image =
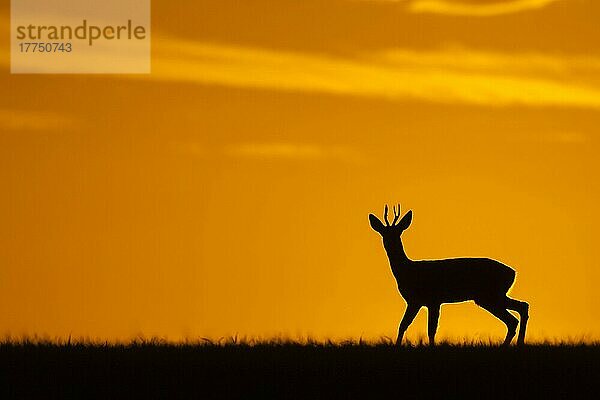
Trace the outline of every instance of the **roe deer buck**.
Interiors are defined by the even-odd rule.
[[[382,236],[385,249],[400,293],[407,303],[407,307],[399,326],[396,345],[400,345],[405,332],[416,316],[421,307],[425,306],[428,310],[428,333],[430,345],[434,345],[441,304],[474,300],[476,304],[485,309],[506,324],[508,331],[503,345],[508,345],[515,336],[518,320],[507,309],[517,311],[520,316],[520,325],[517,344],[523,344],[528,318],[529,304],[509,297],[506,294],[513,284],[516,276],[515,270],[495,260],[484,258],[462,258],[414,261],[409,259],[404,250],[401,238],[402,232],[409,227],[412,221],[412,211],[408,211],[400,220],[400,205],[394,207],[394,219],[391,225],[388,220],[388,207],[386,204],[384,211],[385,226],[374,214],[368,214],[371,227]]]

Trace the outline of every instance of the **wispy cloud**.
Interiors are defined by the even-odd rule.
[[[321,146],[305,144],[281,143],[247,143],[234,146],[228,149],[228,155],[257,158],[277,158],[300,159],[316,159],[328,157],[330,150]]]
[[[589,142],[589,137],[585,134],[581,132],[571,131],[560,131],[558,132],[551,132],[545,136],[545,140],[552,141],[557,143],[566,144],[583,144]]]
[[[551,130],[547,130],[530,132],[526,135],[510,135],[505,137],[506,140],[517,143],[543,143],[560,145],[561,147],[566,145],[571,146],[581,146],[590,144],[593,140],[592,136],[588,133],[570,130]]]
[[[282,142],[255,142],[239,143],[221,147],[207,147],[195,142],[187,143],[178,142],[173,144],[172,147],[176,152],[188,154],[205,158],[216,157],[229,157],[246,159],[265,160],[286,160],[309,161],[326,160],[343,162],[348,163],[359,163],[365,161],[364,155],[357,150],[349,146],[306,143]]]
[[[0,129],[7,131],[57,131],[70,129],[74,127],[74,122],[71,118],[53,113],[45,112],[17,110],[4,109],[0,109]]]
[[[564,82],[571,84],[579,84],[583,86],[596,87],[593,82],[597,82],[600,75],[600,58],[587,55],[557,55],[526,52],[504,53],[468,49],[457,46],[428,51],[419,51],[408,49],[389,49],[378,53],[372,56],[373,62],[383,62],[388,65],[398,68],[415,68],[443,70],[458,73],[477,73],[490,75],[490,79],[496,76],[542,79]],[[587,79],[591,79],[588,83]]]
[[[247,143],[235,145],[227,149],[227,154],[238,157],[265,159],[283,159],[312,160],[325,159],[352,162],[360,161],[364,159],[359,152],[351,148],[345,146],[290,143],[279,142],[281,143]]]
[[[280,51],[271,49],[185,41],[156,39],[152,79],[286,91],[316,92],[395,99],[414,99],[444,103],[462,103],[495,106],[517,105],[600,108],[600,60],[592,57],[564,57],[540,54],[483,52],[464,49],[444,49],[433,51],[421,51],[405,49],[392,49],[383,52],[358,55],[352,58],[325,56],[320,54]]]
[[[492,3],[466,3],[457,1],[445,0],[416,0],[411,2],[408,8],[411,12],[418,13],[430,13],[460,16],[488,17],[515,13],[543,8],[560,0],[517,0],[499,1]]]

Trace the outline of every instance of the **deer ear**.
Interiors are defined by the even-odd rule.
[[[412,221],[412,210],[409,210],[399,222],[397,225],[401,230],[403,230],[407,229],[410,225]]]
[[[369,221],[372,228],[372,229],[381,234],[383,232],[384,226],[382,222],[374,215],[373,214],[369,214]]]

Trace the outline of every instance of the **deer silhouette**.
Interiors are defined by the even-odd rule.
[[[473,300],[476,304],[485,309],[503,322],[508,330],[503,345],[509,345],[515,335],[519,321],[507,310],[515,310],[520,316],[520,325],[517,344],[523,344],[528,320],[529,303],[509,298],[506,294],[515,282],[516,271],[500,262],[486,258],[461,258],[413,261],[406,255],[400,235],[409,227],[412,221],[412,210],[408,211],[400,220],[400,205],[393,207],[394,219],[391,225],[388,220],[388,205],[384,209],[385,226],[374,214],[368,214],[371,227],[382,236],[384,245],[399,292],[408,304],[399,326],[396,345],[400,345],[407,329],[423,306],[428,308],[428,335],[430,344],[434,346],[441,304],[461,302]]]

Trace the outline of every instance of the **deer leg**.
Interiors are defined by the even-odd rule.
[[[524,343],[525,336],[529,314],[529,303],[513,299],[507,296],[506,299],[506,307],[511,310],[517,311],[519,313],[520,319],[519,334],[518,332],[517,345],[523,345]]]
[[[512,315],[507,309],[503,308],[504,306],[500,304],[479,304],[480,306],[488,311],[503,322],[504,322],[507,327],[507,334],[504,341],[503,345],[506,346],[510,344],[516,333],[516,329],[518,324],[517,318]]]
[[[410,325],[413,321],[421,307],[413,304],[408,303],[406,309],[402,319],[400,323],[396,343],[397,347],[401,345],[404,334]]]
[[[437,304],[428,306],[428,331],[429,343],[431,346],[435,345],[435,337],[438,325],[440,309],[441,305]]]

